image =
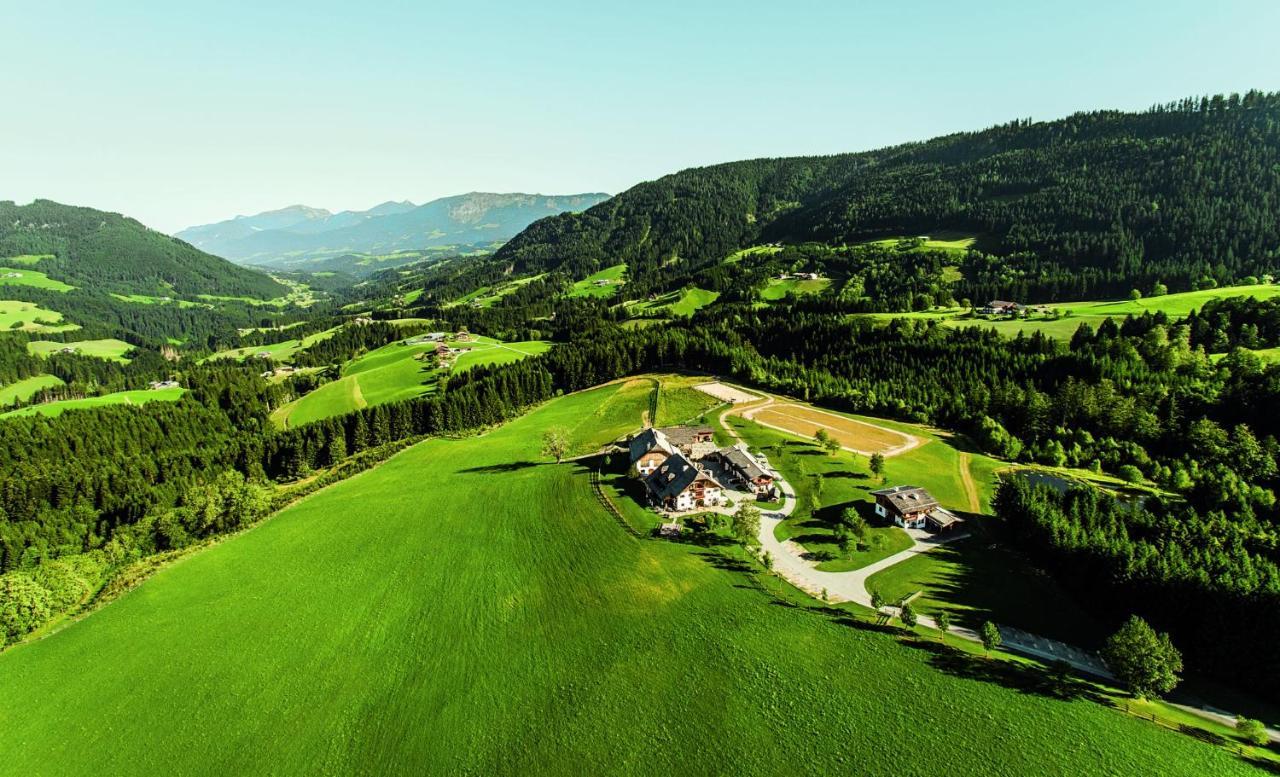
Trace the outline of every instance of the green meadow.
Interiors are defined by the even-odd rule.
[[[713,303],[719,296],[719,292],[707,290],[696,287],[691,287],[675,292],[671,292],[652,300],[627,303],[627,312],[634,316],[677,317],[688,317],[693,315],[696,311]]]
[[[652,400],[651,382],[639,379],[568,395],[482,437],[422,442],[376,468],[317,493],[254,528],[173,563],[116,601],[43,638],[0,653],[0,769],[11,774],[725,774],[901,774],[992,775],[1232,775],[1255,773],[1228,750],[1147,723],[1080,697],[1047,693],[1020,664],[998,664],[939,646],[936,640],[895,638],[852,611],[806,603],[732,549],[633,539],[598,507],[582,463],[554,465],[539,455],[543,430],[570,427],[575,449],[596,449],[626,423],[635,428]]]
[[[59,352],[64,347],[76,348],[79,355],[101,358],[127,364],[130,360],[124,356],[135,347],[126,342],[116,339],[100,339],[68,342],[60,342],[40,340],[27,342],[28,351],[34,355],[45,356]]]
[[[531,282],[543,278],[545,274],[541,274],[493,285],[481,287],[447,304],[446,307],[450,307],[467,304],[483,308],[491,307],[502,298],[511,294],[521,287]]]
[[[56,401],[26,407],[0,414],[0,418],[8,418],[34,415],[57,416],[66,411],[119,404],[136,405],[154,401],[177,401],[186,390],[179,387],[151,390],[129,390],[98,396]]]
[[[340,377],[277,409],[271,416],[276,423],[286,427],[297,426],[370,406],[403,400],[433,392],[440,377],[446,373],[436,366],[434,341],[409,344],[399,340],[354,359],[344,366]],[[456,357],[452,370],[459,371],[482,365],[507,363],[545,352],[551,344],[541,341],[505,343],[487,337],[475,337],[466,342],[448,340],[450,346],[470,349]]]
[[[270,360],[276,362],[288,362],[299,351],[330,337],[341,328],[334,327],[327,330],[302,337],[259,346],[250,346],[218,352],[206,358],[205,361],[217,359],[233,359],[240,360],[266,353]]]
[[[18,329],[29,331],[57,332],[78,329],[77,325],[64,323],[62,314],[56,311],[42,308],[35,303],[9,300],[0,300],[0,330],[9,330]]]
[[[16,401],[26,401],[43,389],[64,385],[63,381],[58,377],[50,375],[37,375],[6,385],[0,386],[0,406],[12,405]]]
[[[832,282],[830,278],[822,278],[815,280],[790,278],[785,280],[771,278],[765,288],[760,291],[760,299],[768,301],[778,301],[784,299],[789,293],[798,296],[808,294],[818,294],[828,289]]]
[[[0,258],[0,264],[14,266],[33,266],[44,260],[56,258],[51,254],[26,254],[9,257]]]
[[[615,297],[625,282],[626,264],[617,264],[602,270],[582,280],[575,282],[568,295],[570,297],[590,297],[608,299]]]
[[[916,237],[902,236],[896,236],[868,241],[864,244],[886,247],[894,247],[905,240],[917,240],[921,241],[918,248],[922,250],[938,250],[962,253],[974,246],[978,239],[975,235],[964,233],[945,231]]]
[[[43,273],[24,267],[20,268],[7,266],[0,266],[0,285],[20,285],[60,292],[67,292],[76,287],[48,277]]]

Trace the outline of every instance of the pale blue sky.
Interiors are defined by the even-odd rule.
[[[1047,119],[1094,107],[1136,109],[1188,95],[1280,88],[1280,3],[1275,0],[1068,2],[902,0],[882,3],[785,1],[503,2],[248,2],[0,0],[0,199],[48,198],[123,212],[166,230],[300,202],[333,209],[368,207],[387,199],[423,200],[466,191],[611,192],[689,166],[754,157],[856,151],[1026,117]]]

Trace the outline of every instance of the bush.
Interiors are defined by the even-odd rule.
[[[6,643],[16,641],[48,620],[52,612],[49,591],[24,572],[11,572],[0,577],[0,635],[4,635]]]
[[[1132,464],[1127,464],[1120,467],[1117,474],[1124,480],[1129,483],[1141,483],[1144,478],[1142,471]]]

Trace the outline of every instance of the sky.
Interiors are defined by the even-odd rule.
[[[120,212],[165,231],[299,203],[336,210],[366,208],[387,200],[425,200],[469,191],[614,192],[682,168],[748,158],[857,151],[1025,118],[1048,119],[1097,108],[1138,109],[1192,95],[1280,89],[1280,3],[1276,0],[1027,2],[904,0],[892,2],[722,1],[328,2],[102,0],[98,2],[0,0],[0,198],[26,203],[37,197]]]

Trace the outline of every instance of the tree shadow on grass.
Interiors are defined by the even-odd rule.
[[[508,473],[534,467],[542,466],[543,462],[521,461],[516,461],[475,467],[458,470],[459,473],[478,474],[485,474]]]
[[[1109,701],[1092,685],[1076,676],[1068,666],[1052,665],[1047,668],[1004,660],[996,660],[974,655],[941,643],[914,637],[902,640],[903,645],[928,653],[930,666],[953,676],[997,684],[1022,693],[1063,700],[1087,700],[1105,704]]]

